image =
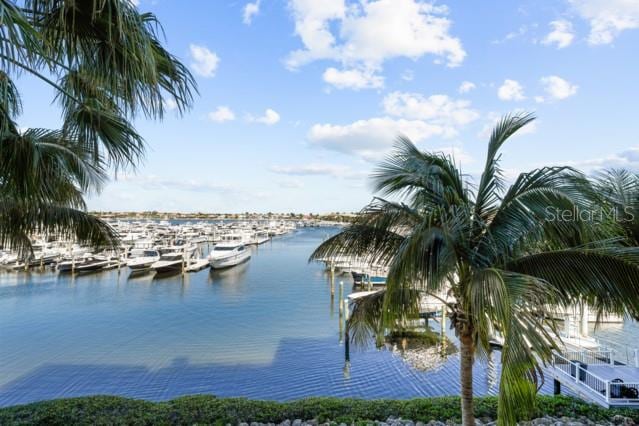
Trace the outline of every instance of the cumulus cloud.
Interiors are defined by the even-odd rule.
[[[610,168],[625,168],[639,173],[639,147],[635,146],[621,152],[593,159],[569,162],[566,164],[581,170],[587,171],[587,172],[599,169]]]
[[[327,0],[320,2],[308,0],[289,0],[289,4],[295,23],[295,32],[300,38],[304,47],[290,53],[286,60],[286,65],[290,68],[294,69],[316,60],[331,60],[339,62],[347,69],[372,70],[379,71],[386,60],[396,57],[406,57],[414,59],[430,54],[445,60],[448,66],[459,66],[466,54],[459,39],[450,35],[451,21],[447,16],[447,8],[415,0],[376,0],[347,4],[347,0]]]
[[[192,60],[191,67],[195,73],[203,77],[210,78],[214,77],[220,60],[216,53],[212,52],[206,46],[191,44],[189,47]]]
[[[258,15],[260,10],[261,0],[257,0],[254,2],[250,2],[246,4],[243,10],[243,23],[247,25],[251,25],[254,16]]]
[[[331,67],[323,73],[323,80],[327,83],[339,89],[345,89],[347,88],[357,90],[372,88],[379,88],[383,87],[384,83],[383,77],[376,75],[374,71],[370,70],[361,70],[355,69],[341,70]]]
[[[520,101],[525,99],[524,90],[522,85],[518,82],[510,79],[506,79],[502,85],[498,89],[498,95],[499,99],[506,101]]]
[[[236,120],[235,114],[229,107],[225,106],[218,106],[216,109],[208,114],[208,118],[212,121],[219,123]]]
[[[317,163],[289,166],[275,165],[270,168],[271,172],[279,174],[294,176],[327,176],[350,179],[356,179],[365,177],[367,173],[359,171],[355,171],[350,167],[341,165]]]
[[[539,96],[535,98],[537,102],[542,102],[554,100],[562,100],[575,95],[578,90],[578,86],[569,82],[558,76],[552,76],[542,77],[540,81],[547,96]]]
[[[307,136],[308,142],[312,146],[356,156],[368,161],[376,161],[382,158],[390,151],[398,135],[404,135],[417,143],[436,136],[446,138],[456,137],[459,129],[475,120],[479,117],[479,113],[472,108],[469,101],[454,99],[442,94],[427,96],[417,93],[396,92],[389,93],[383,100],[384,116],[360,120],[347,124],[318,123],[312,126]]]
[[[263,115],[258,117],[249,116],[247,117],[248,121],[253,122],[259,123],[267,125],[273,125],[279,122],[281,118],[279,113],[272,109],[268,107],[265,111]]]
[[[359,120],[347,125],[317,124],[312,127],[308,135],[309,142],[314,146],[347,154],[356,155],[371,161],[376,161],[383,157],[392,146],[399,133],[405,135],[417,143],[432,136],[444,134],[444,129],[440,126],[429,124],[419,120],[394,119],[385,117],[363,120]]]
[[[543,44],[550,45],[555,45],[559,49],[567,47],[573,42],[575,36],[572,23],[566,20],[556,20],[549,23],[552,30],[542,41]]]
[[[472,82],[468,81],[463,81],[459,87],[458,92],[462,94],[467,93],[475,89],[476,85]]]
[[[632,0],[568,0],[573,8],[581,17],[589,22],[590,26],[590,30],[588,41],[591,45],[599,45],[611,43],[622,32],[626,30],[635,29],[639,28],[639,2]]]
[[[392,92],[385,97],[383,101],[384,110],[388,115],[410,119],[426,120],[432,123],[438,124],[444,127],[448,128],[447,133],[455,133],[456,127],[465,125],[475,120],[479,117],[479,113],[471,108],[470,102],[465,100],[455,100],[446,95],[437,94],[426,97],[417,93],[412,93]]]
[[[359,120],[346,125],[324,124],[316,124],[310,130],[308,136],[309,143],[313,146],[346,154],[358,156],[367,161],[378,161],[387,155],[399,135],[405,135],[415,143],[419,143],[434,136],[447,137],[451,136],[450,128],[437,124],[433,124],[420,120],[397,119],[389,117],[377,117],[372,119]]]

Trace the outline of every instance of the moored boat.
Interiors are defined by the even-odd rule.
[[[220,243],[214,246],[208,258],[212,268],[217,269],[232,267],[249,260],[251,256],[250,250],[244,245],[230,242]]]
[[[152,265],[160,260],[161,258],[159,251],[155,250],[146,250],[139,256],[133,257],[127,261],[127,265],[131,271],[140,271],[150,269]]]

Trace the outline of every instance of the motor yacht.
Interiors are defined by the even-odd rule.
[[[251,251],[244,245],[231,242],[222,242],[214,246],[208,257],[209,263],[213,269],[220,269],[234,266],[249,260],[251,256]]]

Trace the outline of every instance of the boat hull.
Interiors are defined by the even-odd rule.
[[[152,264],[150,267],[152,269],[159,273],[181,271],[183,267],[183,261],[181,260],[164,261],[160,260]]]
[[[244,251],[230,256],[219,258],[213,258],[209,259],[210,266],[214,269],[222,269],[232,267],[240,264],[249,260],[251,256],[249,249]]]

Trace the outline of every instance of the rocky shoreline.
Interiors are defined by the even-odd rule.
[[[608,421],[593,421],[583,417],[579,418],[559,417],[546,416],[529,421],[518,422],[518,426],[628,426],[637,424],[630,418],[616,415]],[[434,420],[427,422],[415,422],[400,418],[390,417],[384,421],[358,422],[357,425],[366,424],[377,426],[456,426],[460,424],[452,421],[438,421]],[[280,423],[239,423],[239,426],[351,426],[346,423],[330,422],[320,423],[315,420],[305,420],[297,419],[292,421],[290,419]],[[496,425],[496,421],[489,419],[476,419],[476,426],[491,426]]]

